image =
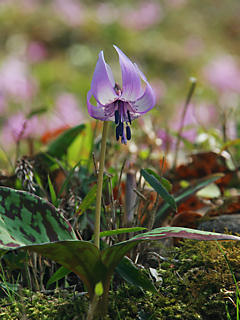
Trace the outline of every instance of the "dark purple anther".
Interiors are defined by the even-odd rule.
[[[127,110],[128,119],[130,124],[131,124],[131,119],[129,110]]]
[[[130,140],[131,138],[131,130],[129,126],[127,124],[126,129],[126,134],[127,140]]]
[[[119,130],[119,126],[117,126],[116,129],[116,139],[118,142],[120,134]]]
[[[123,136],[123,132],[124,128],[123,122],[120,122],[119,126],[118,124],[119,130],[119,135],[122,136]]]

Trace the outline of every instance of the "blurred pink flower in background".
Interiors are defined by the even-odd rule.
[[[19,112],[19,113],[13,115],[9,117],[7,121],[5,123],[2,129],[1,139],[2,143],[6,149],[9,149],[13,144],[14,143],[18,142],[23,139],[29,138],[30,137],[34,137],[37,132],[38,128],[38,120],[37,116],[35,116],[29,119],[27,119],[23,113]]]
[[[198,124],[204,127],[214,127],[219,124],[219,112],[215,106],[208,103],[202,102],[193,106],[193,113],[196,120]]]
[[[77,99],[73,94],[64,92],[57,96],[54,108],[48,113],[40,118],[39,125],[39,133],[41,136],[41,142],[46,143],[54,138],[63,131],[71,127],[86,122],[86,116],[82,113],[78,103]]]
[[[3,92],[13,98],[17,100],[28,101],[33,97],[36,92],[36,81],[30,75],[26,64],[20,60],[14,57],[9,57],[5,60],[4,60],[0,68],[0,87]]]
[[[159,2],[151,1],[145,1],[140,3],[140,5],[136,8],[131,8],[133,9],[127,8],[125,9],[119,22],[125,27],[125,26],[138,30],[143,30],[148,28],[158,23],[162,19],[163,15],[163,11],[161,6]]]
[[[57,13],[60,18],[67,24],[71,26],[75,26],[79,25],[83,22],[84,16],[84,11],[82,6],[80,2],[75,0],[55,0],[53,4],[54,12],[55,13]]]
[[[182,137],[187,140],[191,142],[194,142],[196,138],[197,134],[197,128],[198,123],[195,116],[194,111],[194,105],[190,104],[187,109],[184,120],[183,125]],[[170,124],[171,131],[172,130],[178,132],[181,124],[181,120],[183,109],[183,105],[182,107],[178,107],[177,106],[176,111]]]
[[[157,138],[160,138],[162,142],[161,147],[162,150],[166,151],[173,150],[175,148],[176,144],[176,138],[171,135],[168,131],[169,130],[163,129],[159,129],[157,132]]]
[[[151,81],[151,85],[156,96],[156,100],[158,104],[164,96],[166,92],[166,86],[164,82],[162,80],[158,79],[154,79],[152,80]]]
[[[102,2],[97,6],[96,11],[96,15],[98,22],[104,24],[108,24],[112,23],[117,20],[120,15],[120,11],[114,4],[103,2]]]
[[[55,119],[56,123],[62,124],[66,124],[70,126],[74,126],[78,124],[82,123],[86,120],[86,116],[81,112],[77,99],[73,94],[64,92],[64,93],[59,94],[59,95],[56,100],[55,109]]]
[[[199,126],[202,126],[206,128],[219,126],[219,117],[217,109],[212,105],[207,104],[202,102],[201,104],[190,104],[187,109],[184,120],[183,126],[182,137],[192,143],[194,143],[197,137],[198,131]],[[162,140],[162,148],[165,150],[173,149],[176,144],[176,137],[171,132],[179,132],[180,127],[181,123],[181,119],[183,110],[183,107],[177,108],[176,112],[173,117],[169,125],[168,131],[164,129],[159,129],[156,136]]]
[[[45,46],[41,43],[36,41],[31,41],[33,42],[30,42],[27,48],[27,52],[26,53],[29,61],[34,63],[37,62],[44,60],[47,56],[47,50]]]
[[[219,90],[223,92],[223,91],[227,91],[240,92],[240,67],[234,58],[230,55],[226,55],[217,58],[211,62],[204,68],[203,73],[205,78],[208,82]]]
[[[2,113],[6,110],[7,104],[7,103],[3,94],[0,92],[0,117]]]

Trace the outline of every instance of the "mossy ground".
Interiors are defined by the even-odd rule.
[[[228,265],[216,242],[200,242],[187,240],[183,242],[181,246],[172,248],[167,261],[161,263],[159,273],[164,281],[160,284],[156,284],[159,294],[153,294],[125,284],[120,285],[116,291],[111,291],[109,299],[109,313],[106,319],[156,319],[207,320],[215,319],[222,320],[229,319],[226,311],[226,307],[232,320],[236,318],[236,288]],[[47,295],[39,292],[35,293],[23,288],[11,302],[9,297],[0,300],[0,320],[6,320],[25,319],[42,320],[46,319],[51,320],[70,320],[84,319],[88,306],[88,297],[64,290],[56,290],[53,294]],[[219,243],[223,249],[239,284],[240,276],[240,244],[232,241]]]

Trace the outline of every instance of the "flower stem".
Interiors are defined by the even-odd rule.
[[[106,146],[107,138],[107,134],[109,123],[108,121],[104,121],[103,124],[103,128],[101,146],[100,157],[98,175],[97,185],[96,204],[95,220],[94,231],[94,243],[99,249],[99,244],[100,240],[99,238],[100,232],[100,228],[101,208],[102,188],[103,184],[103,175],[105,160]]]
[[[178,155],[180,144],[182,138],[182,134],[184,125],[184,122],[187,110],[189,106],[190,102],[195,90],[197,81],[196,80],[195,78],[191,77],[190,80],[191,85],[185,102],[183,112],[182,111],[180,126],[178,132],[177,140],[175,149],[175,153],[173,163],[173,169],[175,169],[177,165]]]

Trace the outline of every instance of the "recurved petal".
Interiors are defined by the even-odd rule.
[[[111,103],[118,98],[118,96],[114,90],[115,84],[114,78],[111,69],[104,59],[103,51],[101,51],[99,55],[99,58],[94,72],[92,81],[91,85],[91,89],[92,93],[95,98],[100,104],[105,105]]]
[[[142,96],[132,103],[132,108],[138,113],[145,113],[152,109],[156,103],[156,97],[154,92],[143,73],[140,70],[136,64],[135,65],[135,66],[138,71],[140,76],[144,82],[145,82],[146,86],[145,90]]]
[[[105,110],[104,106],[98,105],[97,107],[91,104],[90,100],[93,94],[92,95],[92,90],[90,90],[87,95],[87,102],[88,112],[90,116],[96,119],[104,121],[108,120],[108,116],[105,114]]]
[[[119,56],[119,61],[121,69],[122,75],[122,92],[121,99],[125,100],[126,101],[134,101],[140,97],[141,93],[141,80],[138,71],[136,67],[131,61],[118,47],[114,45],[114,47],[116,50]]]

